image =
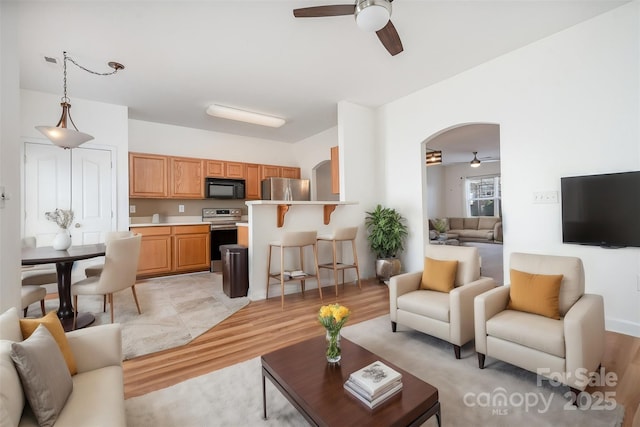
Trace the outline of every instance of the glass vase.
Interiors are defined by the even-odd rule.
[[[330,363],[338,363],[341,359],[340,334],[340,330],[328,330],[327,328],[326,333],[327,346],[326,355],[327,361]]]

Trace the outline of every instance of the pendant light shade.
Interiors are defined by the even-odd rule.
[[[62,107],[62,114],[60,119],[56,126],[36,126],[36,129],[46,136],[54,145],[68,149],[75,148],[84,143],[94,139],[94,137],[88,134],[78,131],[70,115],[71,104],[67,102],[63,102],[60,104]],[[68,128],[67,123],[67,119],[70,121],[73,128]]]
[[[72,119],[70,113],[71,105],[67,96],[67,61],[70,61],[81,69],[95,75],[104,76],[114,74],[125,67],[121,64],[116,62],[109,62],[108,64],[114,71],[103,73],[92,71],[76,63],[65,51],[64,53],[63,74],[64,78],[63,81],[64,93],[61,104],[62,112],[61,116],[56,126],[36,126],[35,128],[49,139],[53,144],[62,148],[69,149],[75,148],[95,138],[88,134],[79,131]],[[70,122],[71,126],[67,126]]]
[[[470,166],[476,168],[480,166],[481,162],[477,157],[477,152],[473,152],[474,156],[473,160],[470,162]]]

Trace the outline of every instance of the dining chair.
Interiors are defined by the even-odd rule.
[[[126,231],[113,231],[105,233],[105,244],[111,240],[123,238],[132,236],[134,233],[128,230]],[[104,263],[99,264],[95,264],[85,268],[85,273],[86,277],[99,276],[104,268]]]
[[[45,307],[44,302],[47,292],[45,288],[41,286],[33,285],[26,285],[21,287],[21,303],[23,310],[23,317],[27,317],[28,307],[32,304],[39,301],[42,314],[42,316],[45,316]]]
[[[74,330],[76,325],[79,295],[105,295],[110,305],[110,314],[111,324],[114,320],[114,308],[113,293],[127,288],[131,288],[139,315],[141,311],[135,289],[136,276],[142,235],[138,234],[132,236],[113,240],[106,242],[105,259],[103,270],[99,276],[92,276],[72,284],[71,293],[73,297],[74,315]],[[102,307],[105,312],[106,307]]]

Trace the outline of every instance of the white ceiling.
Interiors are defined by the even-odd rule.
[[[109,71],[106,61],[119,61],[127,67],[124,71],[109,77],[93,76],[68,63],[68,93],[72,103],[75,97],[129,106],[129,118],[289,142],[296,142],[336,125],[337,101],[346,100],[367,106],[379,106],[604,12],[626,2],[613,0],[557,0],[439,1],[397,0],[393,2],[392,20],[403,42],[405,51],[394,57],[390,56],[374,34],[360,31],[351,16],[297,19],[291,14],[294,8],[350,2],[320,0],[274,1],[150,1],[44,1],[22,0],[17,4],[20,9],[20,75],[22,88],[62,95],[62,68],[44,62],[44,55],[61,58],[64,50],[82,65],[96,71]],[[287,123],[279,130],[206,116],[205,107],[211,102],[287,118]],[[59,118],[59,106],[52,105],[52,125]]]

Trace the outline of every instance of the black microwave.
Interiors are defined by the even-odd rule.
[[[211,178],[205,178],[205,198],[226,199],[245,199],[245,180]]]

